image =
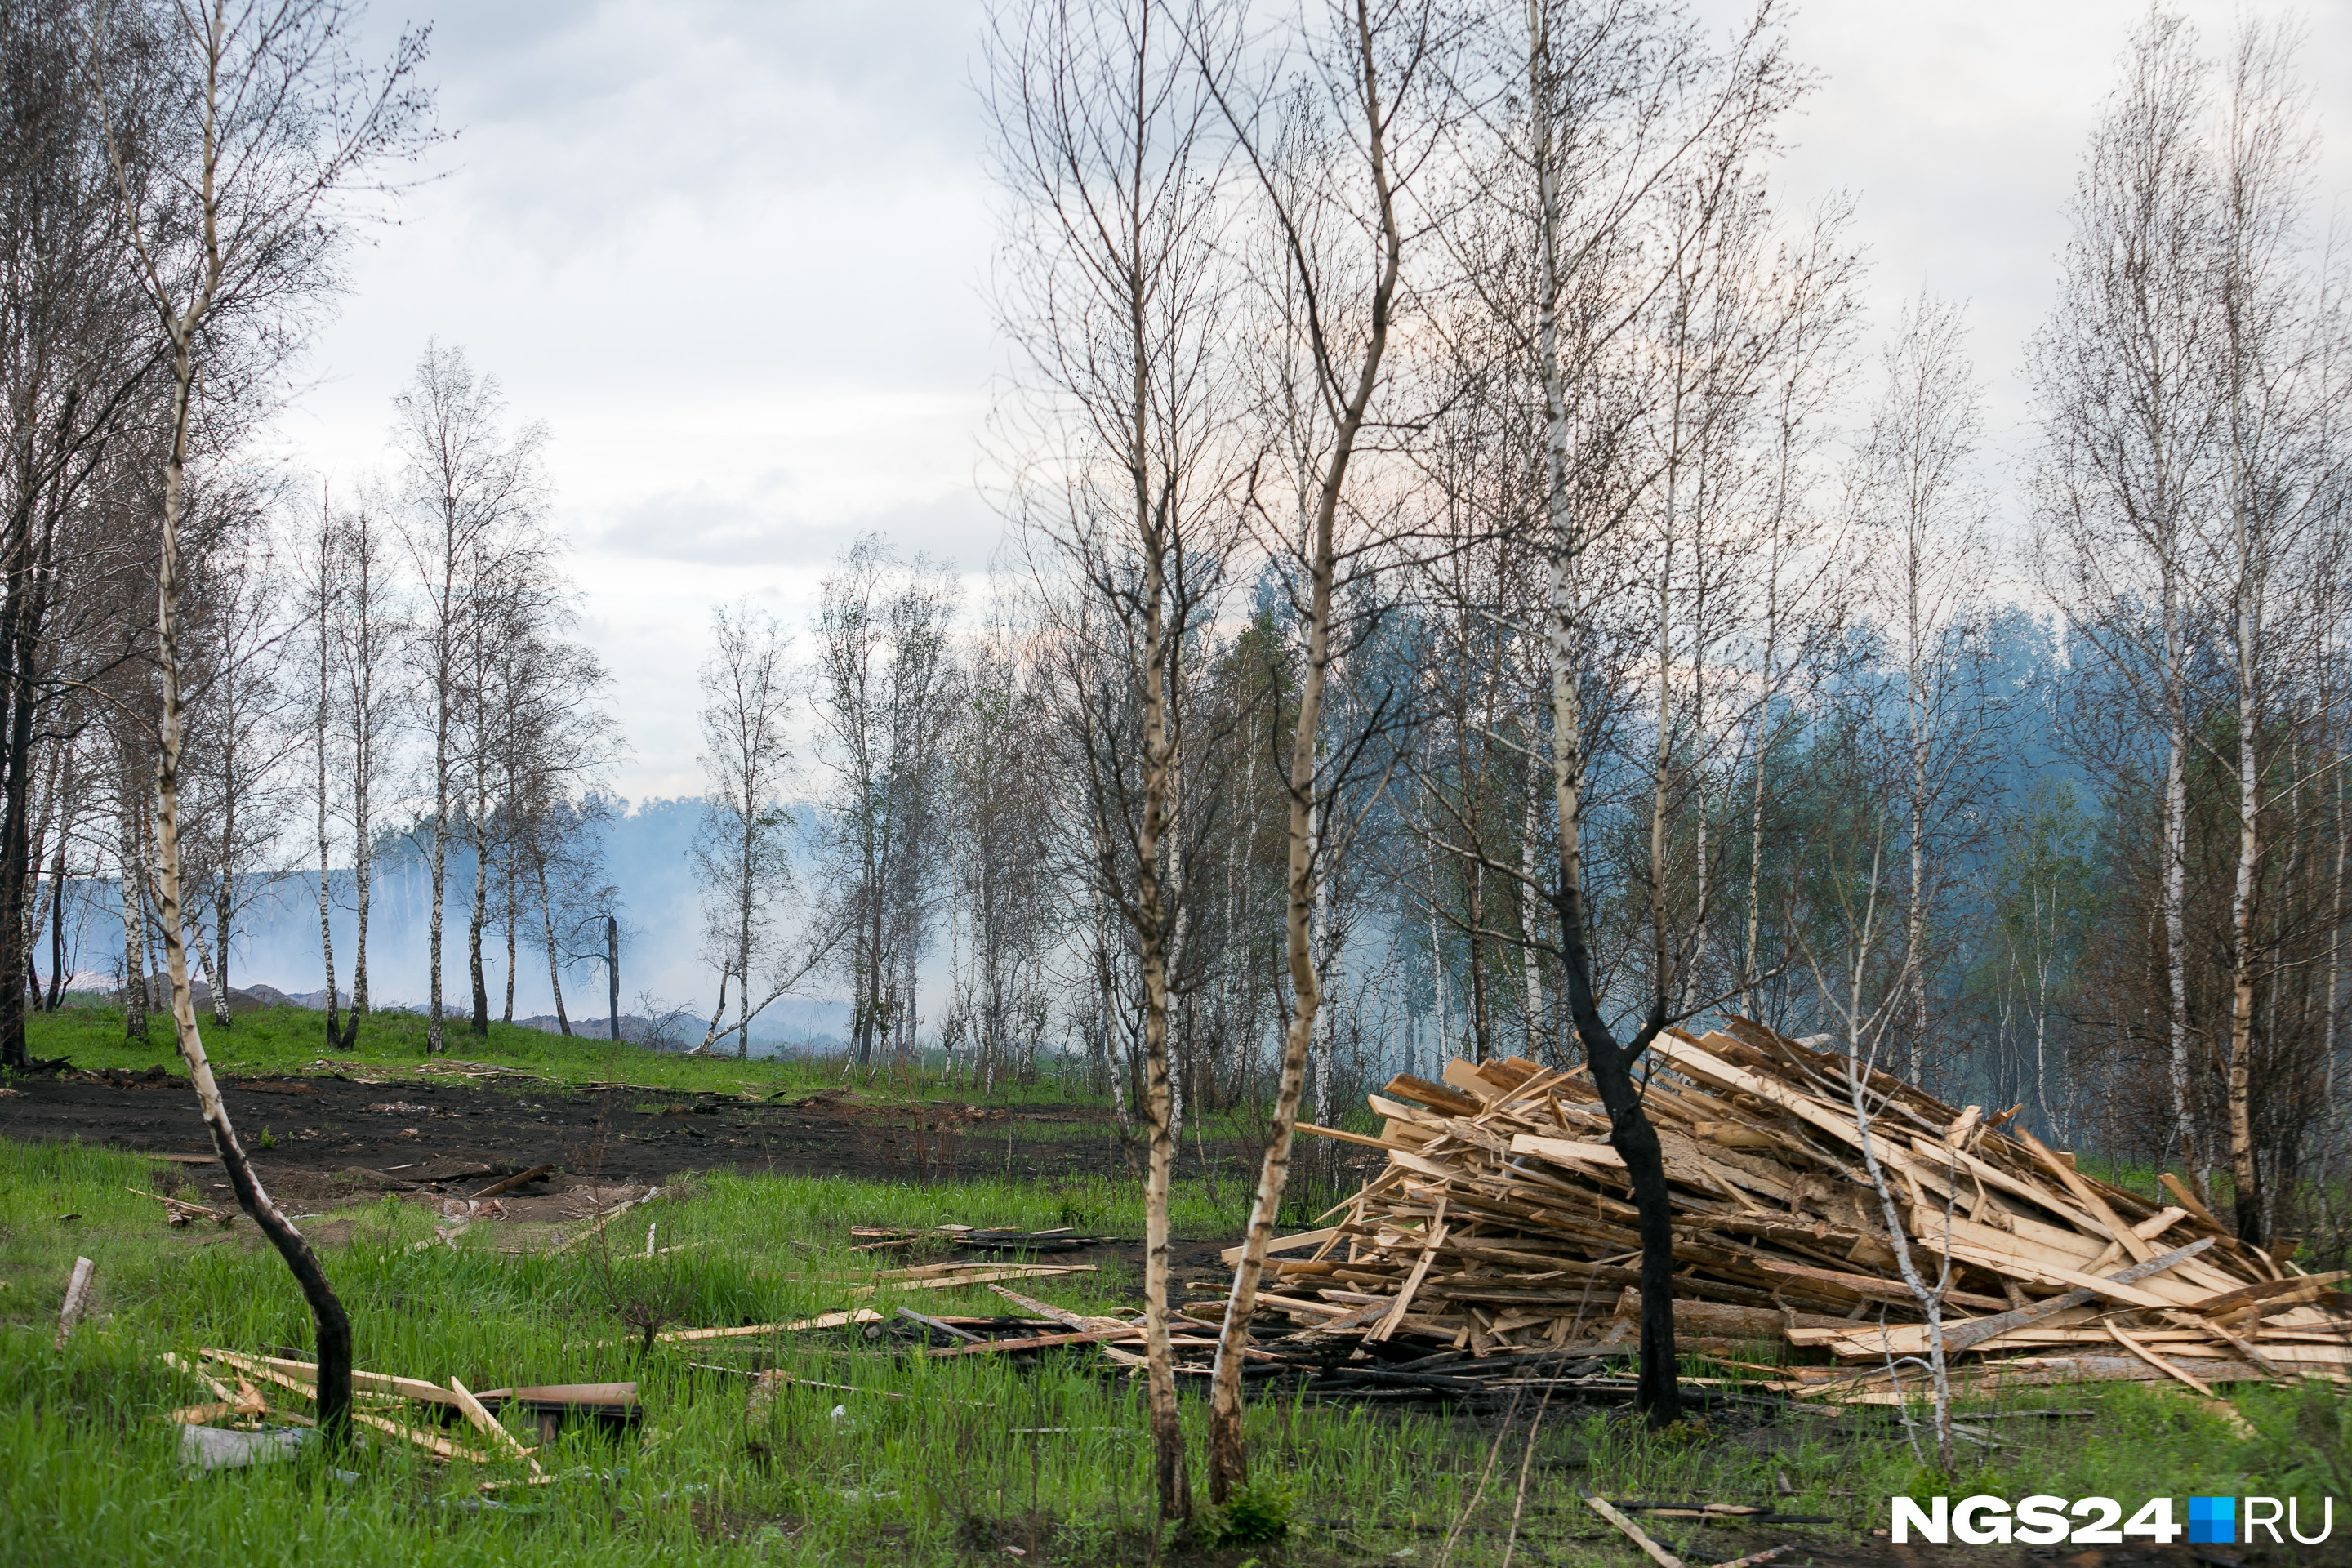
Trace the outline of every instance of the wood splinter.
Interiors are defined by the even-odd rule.
[[[1635,1523],[1606,1500],[1595,1495],[1586,1494],[1583,1500],[1591,1508],[1627,1537],[1662,1568],[1687,1568],[1682,1560],[1652,1539]]]

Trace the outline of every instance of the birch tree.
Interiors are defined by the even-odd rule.
[[[1287,1177],[1307,1067],[1325,995],[1314,944],[1319,887],[1346,829],[1331,808],[1359,747],[1323,748],[1323,708],[1335,658],[1334,611],[1342,574],[1363,577],[1381,565],[1388,531],[1358,472],[1359,449],[1383,392],[1391,336],[1412,297],[1405,269],[1409,234],[1420,238],[1412,180],[1443,142],[1449,20],[1434,5],[1357,3],[1326,7],[1306,47],[1309,87],[1287,107],[1326,121],[1336,151],[1329,184],[1309,191],[1287,175],[1276,158],[1278,100],[1212,75],[1208,82],[1249,171],[1281,264],[1278,300],[1297,301],[1288,323],[1297,331],[1329,441],[1315,468],[1312,505],[1301,515],[1267,519],[1268,547],[1294,583],[1304,649],[1286,769],[1286,951],[1290,1002],[1265,1154],[1220,1337],[1211,1388],[1209,1462],[1211,1501],[1224,1504],[1249,1479],[1240,1379],[1248,1330]],[[1316,208],[1337,233],[1328,247],[1314,242]],[[1202,58],[1214,35],[1200,34]]]
[[[461,351],[430,342],[409,384],[394,399],[394,443],[400,458],[401,537],[422,588],[410,652],[422,728],[429,738],[430,816],[427,1054],[445,1050],[444,943],[448,850],[467,770],[464,725],[469,704],[467,677],[485,638],[495,635],[494,592],[511,558],[536,530],[544,509],[543,426],[506,429],[502,395],[496,378],[476,374]]]
[[[706,793],[694,855],[703,891],[706,956],[719,960],[719,1003],[700,1050],[707,1053],[719,1037],[730,981],[737,984],[736,1048],[739,1056],[748,1054],[748,1030],[755,1012],[751,993],[767,981],[775,939],[776,904],[793,889],[789,840],[794,826],[782,800],[793,765],[788,733],[797,698],[788,636],[773,615],[747,602],[713,611],[711,652],[699,671]]]
[[[184,718],[179,616],[181,521],[204,352],[254,314],[283,326],[291,307],[331,284],[341,196],[383,163],[420,149],[431,100],[412,79],[423,55],[422,38],[404,35],[381,70],[361,70],[349,60],[351,15],[331,5],[236,5],[219,0],[160,17],[158,36],[182,134],[157,147],[109,139],[136,271],[152,305],[172,383],[157,556],[156,658],[160,700],[155,779],[156,892],[174,1033],[215,1146],[242,1206],[293,1271],[314,1316],[319,1424],[332,1443],[348,1441],[351,1409],[351,1332],[348,1319],[308,1241],[260,1186],[223,1104],[196,1024],[188,972],[179,818]],[[95,89],[110,130],[120,76],[100,76]]]
[[[167,365],[138,276],[122,261],[130,226],[109,146],[141,155],[178,124],[165,92],[100,93],[122,77],[144,83],[145,26],[89,26],[104,16],[69,0],[12,5],[0,17],[0,55],[11,111],[0,121],[0,932],[20,932],[36,895],[35,842],[44,730],[94,722],[96,706],[67,719],[80,693],[139,642],[129,629],[152,595],[127,591],[120,575],[147,529],[129,523],[123,491],[152,497],[161,463],[150,461],[169,396]],[[0,1066],[26,1068],[26,944],[0,941]]]
[[[360,1021],[372,1008],[367,957],[373,890],[377,792],[392,753],[394,721],[402,705],[398,653],[403,632],[391,573],[391,543],[382,520],[385,503],[376,485],[363,488],[360,504],[342,521],[335,538],[338,568],[326,633],[331,646],[329,666],[337,689],[329,705],[340,711],[343,734],[338,766],[345,771],[352,850],[354,943],[350,1006],[341,1044],[347,1050],[356,1042]]]
[[[2210,159],[2202,142],[2206,70],[2180,18],[2153,12],[2127,46],[2123,82],[2105,102],[2075,186],[2058,307],[2030,351],[2041,435],[2032,486],[2041,520],[2034,558],[2043,588],[2066,616],[2072,641],[2105,668],[2164,740],[2160,804],[2163,1006],[2174,1142],[2193,1182],[2201,1163],[2195,1132],[2187,919],[2188,772],[2192,661],[2189,545],[2194,518],[2213,493],[2212,442],[2219,409],[2202,370],[2214,328],[2202,280],[2210,216]]]
[[[1096,897],[1126,931],[1139,974],[1142,1117],[1150,1138],[1144,1247],[1147,1376],[1159,1510],[1163,1521],[1188,1516],[1191,1506],[1168,1326],[1168,1197],[1174,1163],[1176,1110],[1170,1053],[1171,1006],[1183,855],[1176,810],[1188,640],[1212,623],[1232,544],[1230,421],[1223,342],[1230,278],[1220,255],[1219,163],[1206,146],[1213,107],[1203,87],[1224,65],[1195,62],[1186,32],[1203,24],[1199,9],[1143,0],[1108,6],[1040,0],[997,8],[986,36],[992,161],[1009,205],[999,310],[1024,366],[1013,426],[1004,431],[1017,510],[1061,647],[1055,665],[1084,791],[1087,854]],[[1113,1017],[1115,949],[1097,943],[1105,1028]]]
[[[2293,651],[2315,628],[2294,625],[2294,574],[2313,564],[2311,547],[2331,511],[2341,510],[2347,464],[2332,401],[2344,388],[2327,374],[2330,329],[2306,255],[2305,206],[2315,149],[2294,61],[2303,41],[2294,30],[2250,20],[2241,26],[2223,68],[2224,89],[2215,132],[2215,205],[2209,284],[2217,318],[2213,369],[2221,411],[2218,520],[2208,531],[2217,652],[2227,664],[2234,755],[2236,840],[2230,911],[2231,991],[2226,1100],[2234,1214],[2239,1238],[2259,1247],[2269,1234],[2252,1092],[2259,987],[2271,977],[2261,931],[2264,819],[2280,796],[2303,789],[2297,747],[2288,747],[2284,767],[2263,765],[2263,740],[2281,716],[2291,671],[2310,667]]]
[[[904,1051],[917,1025],[912,1014],[914,967],[930,941],[931,903],[942,836],[940,808],[957,674],[947,637],[955,588],[941,566],[921,556],[902,561],[876,535],[856,542],[821,587],[814,688],[818,747],[835,779],[824,810],[823,845],[831,906],[822,922],[838,939],[824,943],[853,985],[853,1061],[870,1070],[878,1037],[887,1036]]]

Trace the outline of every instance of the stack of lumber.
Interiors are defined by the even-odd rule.
[[[2352,1317],[2332,1275],[2306,1276],[2234,1237],[2172,1175],[2163,1205],[2087,1176],[2000,1114],[1951,1107],[1885,1072],[1868,1072],[1857,1117],[1858,1064],[1739,1020],[1699,1039],[1671,1031],[1657,1041],[1644,1104],[1662,1141],[1674,1212],[1677,1331],[1706,1349],[1772,1337],[1848,1362],[1886,1363],[1927,1352],[1926,1312],[1905,1280],[1868,1160],[1878,1163],[1923,1279],[1941,1286],[1947,1352],[1977,1357],[2053,1356],[2083,1376],[2173,1376],[2192,1386],[2239,1376],[2341,1376],[2352,1360]],[[1628,1177],[1589,1078],[1514,1058],[1447,1067],[1443,1084],[1402,1075],[1369,1101],[1385,1121],[1379,1138],[1301,1128],[1385,1149],[1388,1163],[1327,1229],[1277,1241],[1263,1307],[1318,1340],[1346,1339],[1392,1360],[1412,1345],[1466,1352],[1466,1360],[1543,1351],[1564,1356],[1631,1347],[1639,1309],[1639,1235]]]

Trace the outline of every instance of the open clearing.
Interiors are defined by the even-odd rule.
[[[1063,1314],[1129,1313],[1141,1297],[1133,1241],[1032,1255],[961,1251],[931,1237],[872,1252],[852,1226],[924,1230],[948,1223],[1138,1237],[1140,1199],[1102,1107],[1050,1101],[967,1107],[937,1086],[896,1099],[732,1064],[644,1063],[666,1086],[588,1089],[527,1075],[493,1049],[474,1070],[370,1060],[236,1079],[228,1100],[266,1177],[319,1246],[353,1320],[361,1368],[481,1391],[548,1384],[635,1383],[635,1422],[564,1421],[546,1436],[519,1406],[503,1420],[552,1481],[543,1487],[451,1406],[387,1403],[390,1418],[484,1457],[445,1464],[406,1440],[369,1432],[348,1456],[209,1471],[184,1468],[174,1412],[212,1397],[192,1372],[204,1351],[305,1359],[310,1319],[284,1269],[246,1220],[173,1226],[152,1194],[207,1204],[221,1198],[184,1080],[135,1074],[17,1078],[0,1103],[0,1559],[14,1563],[1336,1563],[1569,1564],[1633,1568],[1645,1561],[1580,1497],[1761,1505],[1818,1524],[1643,1515],[1655,1537],[1695,1566],[1789,1545],[1786,1564],[2320,1563],[2352,1561],[2340,1548],[1895,1547],[1881,1536],[1893,1492],[2116,1495],[2352,1492],[2343,1402],[2322,1390],[2235,1388],[2243,1433],[2184,1392],[2140,1384],[2039,1390],[1977,1406],[1970,1472],[1940,1483],[1920,1472],[1891,1411],[1803,1408],[1743,1389],[1771,1372],[1692,1359],[1691,1374],[1727,1380],[1691,1430],[1654,1437],[1613,1405],[1526,1392],[1464,1401],[1273,1393],[1251,1408],[1255,1473],[1284,1495],[1290,1529],[1274,1542],[1163,1545],[1155,1532],[1140,1387],[1093,1345],[925,1358],[946,1336],[904,1318],[1036,1320],[983,1283],[931,1289],[889,1272],[965,1262],[1068,1268],[1008,1285]],[[1180,1285],[1198,1299],[1222,1288],[1215,1247],[1236,1235],[1244,1190],[1223,1158],[1215,1191],[1193,1176],[1176,1194]],[[646,1334],[798,1321],[864,1308],[882,1321],[643,1345]],[[59,1349],[51,1339],[75,1258],[95,1263],[91,1314]],[[307,1399],[257,1377],[264,1427],[299,1422]],[[560,1170],[468,1208],[468,1194],[543,1163]],[[636,1053],[601,1052],[595,1075],[625,1074]],[[583,1241],[595,1216],[661,1189]]]

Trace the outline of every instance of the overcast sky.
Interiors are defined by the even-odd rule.
[[[908,0],[862,5],[784,0],[479,0],[427,11],[445,125],[460,133],[433,162],[439,173],[355,258],[350,297],[311,356],[309,386],[281,428],[291,456],[345,479],[382,461],[390,400],[430,336],[458,346],[502,382],[514,415],[548,423],[558,506],[592,638],[611,666],[631,756],[617,783],[633,798],[698,791],[695,677],[711,604],[748,592],[803,622],[823,565],[865,529],[980,568],[1000,531],[974,480],[991,382],[1003,366],[983,296],[993,231],[980,154],[976,0]],[[1922,287],[1968,302],[1997,442],[2021,415],[2020,346],[2047,310],[2080,146],[2141,5],[2121,0],[1812,0],[1794,13],[1794,49],[1823,79],[1792,132],[1782,189],[1798,206],[1842,185],[1855,192],[1879,325]],[[2352,0],[2246,10],[2300,16],[2310,32],[2305,60],[2328,148],[2322,201],[2352,196]],[[2218,45],[2241,7],[2203,2],[2182,7]],[[1727,27],[1746,6],[1706,0],[1697,9]],[[381,9],[371,23],[389,35],[401,14]]]

